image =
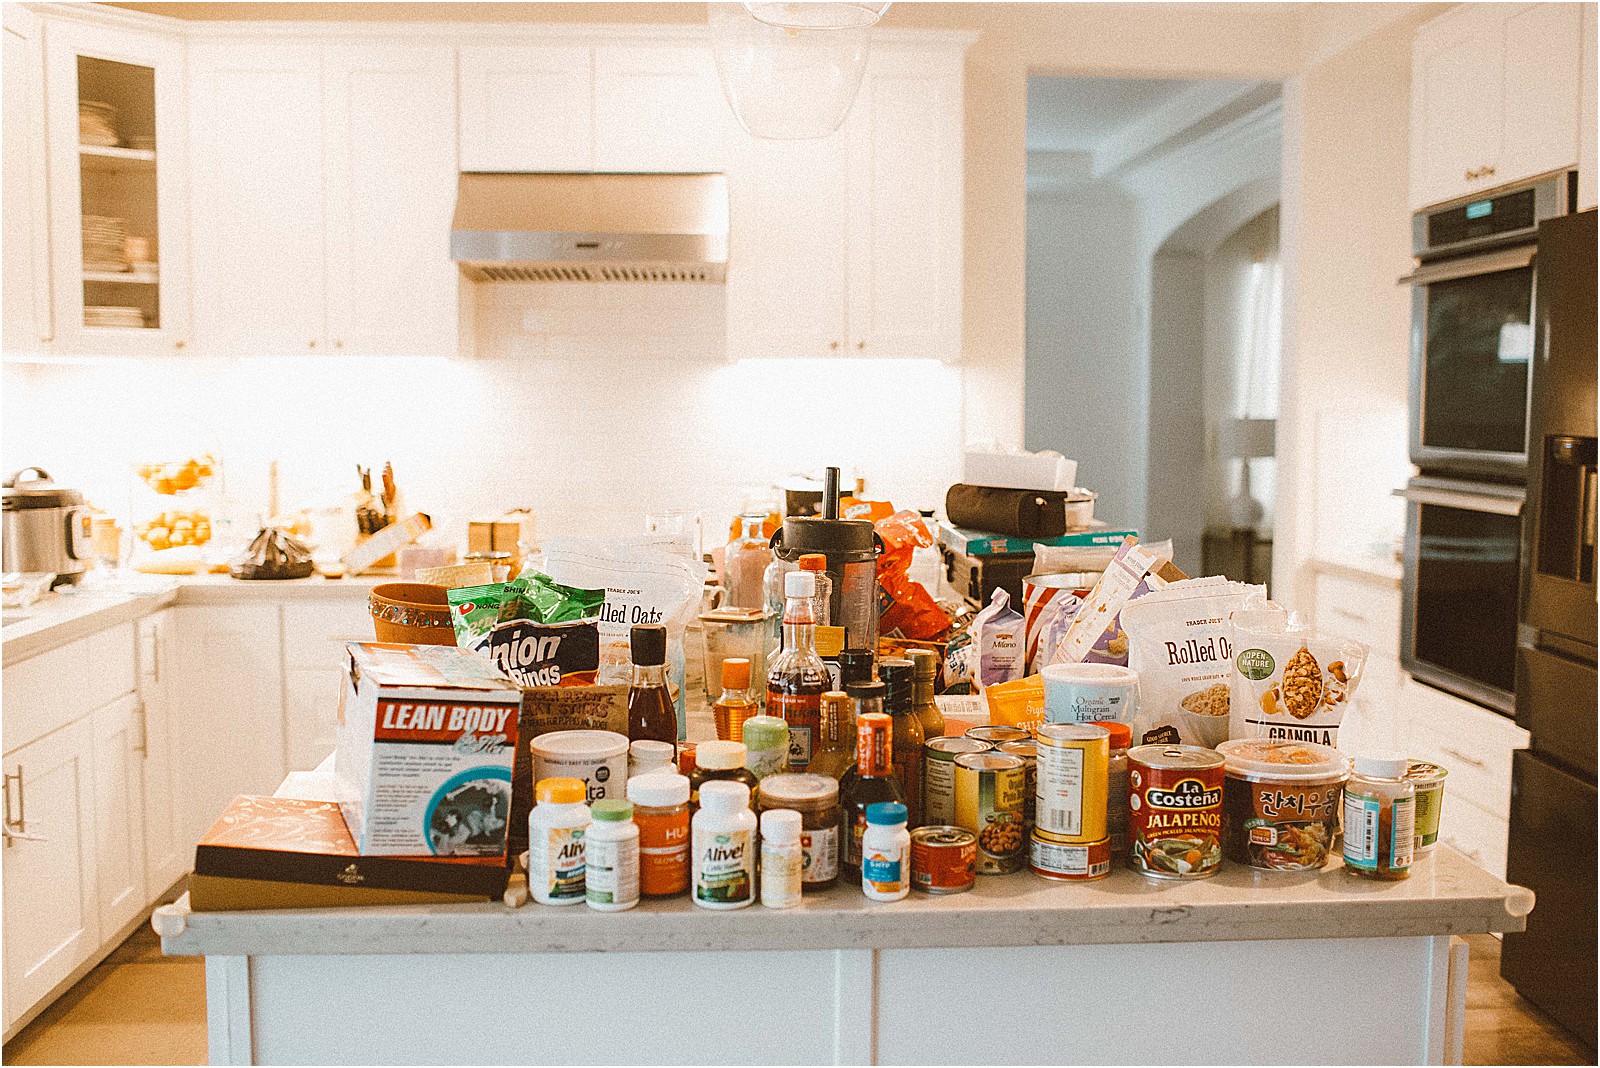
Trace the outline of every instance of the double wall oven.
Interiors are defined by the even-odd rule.
[[[1538,229],[1541,222],[1568,214],[1575,197],[1575,173],[1566,173],[1490,196],[1448,203],[1420,212],[1413,219],[1413,248],[1418,268],[1403,280],[1412,286],[1410,458],[1421,472],[1397,493],[1408,501],[1404,544],[1401,661],[1413,677],[1510,716],[1514,710],[1522,518],[1528,474],[1531,371],[1543,337],[1535,312],[1539,295]]]

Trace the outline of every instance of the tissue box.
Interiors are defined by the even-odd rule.
[[[964,456],[963,483],[975,486],[1059,492],[1071,492],[1076,484],[1077,462],[1050,451],[1036,453],[983,450],[967,450]]]
[[[360,856],[504,856],[511,810],[513,769],[522,692],[483,656],[457,647],[347,642],[346,681],[339,708],[335,773],[340,785],[340,805]]]

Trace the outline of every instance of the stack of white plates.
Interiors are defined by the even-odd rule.
[[[109,104],[93,101],[80,101],[79,108],[80,144],[105,147],[117,147],[122,143],[116,129],[116,109]]]
[[[156,147],[156,137],[152,134],[129,134],[124,139],[128,148],[144,151],[153,151]]]
[[[99,306],[86,306],[84,310],[85,327],[131,328],[144,328],[146,324],[144,313],[139,307]]]
[[[120,218],[85,214],[82,219],[83,233],[83,253],[84,269],[90,271],[107,271],[120,272],[128,269],[126,246],[125,221]]]

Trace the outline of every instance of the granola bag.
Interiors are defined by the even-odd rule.
[[[1229,731],[1231,738],[1264,738],[1277,741],[1308,742],[1338,748],[1339,730],[1361,677],[1369,647],[1357,640],[1316,632],[1271,603],[1235,612],[1232,621],[1233,650]]]
[[[1230,680],[1233,668],[1231,614],[1254,600],[1265,600],[1265,587],[1212,577],[1179,581],[1130,602],[1121,611],[1121,623],[1129,639],[1129,666],[1139,674],[1141,705],[1132,725],[1133,744],[1189,744],[1213,747],[1229,737]]]

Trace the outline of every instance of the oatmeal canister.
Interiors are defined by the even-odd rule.
[[[1037,737],[1037,784],[1036,827],[1053,840],[1080,843],[1096,842],[1107,837],[1109,733],[1104,727],[1072,723],[1047,723],[1040,726]]]
[[[1220,753],[1203,747],[1183,745],[1142,745],[1129,750],[1130,867],[1145,875],[1161,878],[1199,878],[1214,875],[1220,866],[1224,761]]]
[[[1029,865],[1034,873],[1045,878],[1070,881],[1089,881],[1107,877],[1111,866],[1111,848],[1109,838],[1089,843],[1069,843],[1055,841],[1035,830],[1030,842]]]
[[[977,840],[977,873],[986,875],[1005,874],[1020,870],[1026,859],[1026,842],[1023,831],[1023,814],[1026,779],[1024,760],[1001,752],[990,751],[962,755],[956,759],[956,824],[973,832]]]
[[[1415,847],[1414,852],[1419,855],[1431,851],[1437,842],[1445,781],[1448,771],[1436,764],[1412,761],[1409,768],[1406,778],[1413,782],[1415,789]]]
[[[928,825],[950,825],[955,823],[955,758],[963,754],[986,751],[993,747],[990,743],[967,737],[943,736],[927,740],[924,750],[923,787],[924,794],[922,817]]]
[[[977,838],[969,829],[953,826],[925,826],[911,832],[911,885],[914,890],[936,895],[960,893],[972,889],[975,883],[977,856]]]
[[[1327,858],[1335,837],[1349,763],[1340,751],[1320,744],[1252,738],[1223,742],[1218,748],[1225,761],[1226,785],[1224,797],[1223,852],[1227,860],[1269,870],[1302,871],[1321,869]]]

